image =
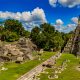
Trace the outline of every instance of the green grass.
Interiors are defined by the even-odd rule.
[[[63,54],[60,59],[57,60],[57,64],[56,65],[57,67],[61,65],[64,60],[67,59],[71,61],[67,63],[68,65],[66,70],[65,70],[60,74],[58,74],[59,78],[57,79],[51,79],[53,80],[80,80],[80,71],[77,71],[76,68],[78,66],[80,66],[79,62],[80,60],[80,59],[76,59],[76,57],[74,55],[70,54]],[[51,80],[49,79],[48,79],[48,75],[53,74],[51,73],[55,71],[52,69],[47,69],[46,71],[50,72],[48,73],[50,74],[41,74],[40,76],[40,80],[47,80]]]
[[[18,64],[10,62],[11,63],[5,63],[4,66],[5,67],[9,69],[6,71],[0,71],[0,80],[15,80],[19,77],[27,72],[36,66],[44,61],[49,58],[56,53],[54,52],[55,53],[51,52],[44,52],[41,56],[41,60],[40,61],[38,60],[31,60],[26,62],[22,64]]]

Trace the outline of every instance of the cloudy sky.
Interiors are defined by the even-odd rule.
[[[77,18],[80,13],[80,0],[13,0],[15,1],[9,0],[0,0],[0,21],[11,18],[12,19],[16,19],[21,21],[26,29],[29,30],[31,30],[35,25],[39,25],[43,23],[47,22],[55,26],[56,29],[60,31],[67,32],[68,32],[75,29],[75,27],[77,24],[78,18]]]

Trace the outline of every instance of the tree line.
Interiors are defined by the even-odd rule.
[[[43,23],[45,24],[41,24],[38,28],[36,25],[36,27],[32,29],[31,34],[30,36],[33,42],[40,48],[44,49],[45,50],[49,50],[53,49],[54,51],[59,50],[61,50],[63,47],[64,49],[64,47],[72,34],[72,32],[68,33],[59,32],[58,30],[55,30],[55,27],[47,23]]]
[[[12,42],[16,41],[21,37],[29,37],[30,33],[31,32],[26,31],[23,26],[22,23],[17,20],[11,19],[9,19],[5,21],[4,24],[5,25],[0,26],[0,40],[3,41]]]
[[[22,23],[17,20],[11,19],[9,19],[5,21],[3,26],[0,26],[0,40],[2,41],[13,42],[19,40],[20,37],[23,37],[30,38],[33,42],[34,43],[39,47],[37,48],[41,48],[45,50],[49,50],[53,49],[54,51],[59,50],[63,47],[64,47],[64,45],[68,40],[70,37],[72,33],[73,32],[69,33],[66,33],[60,32],[57,30],[55,30],[55,27],[47,23],[41,24],[40,26],[36,26],[30,31],[32,32],[29,32],[26,30],[24,28],[22,24]]]

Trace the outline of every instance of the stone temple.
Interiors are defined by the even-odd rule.
[[[69,40],[64,48],[64,51],[62,52],[66,52],[71,53],[75,55],[80,55],[80,15],[78,19],[78,24],[73,34]]]

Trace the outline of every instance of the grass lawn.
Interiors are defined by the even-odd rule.
[[[30,60],[26,62],[25,62],[22,64],[10,63],[6,63],[5,62],[4,67],[7,68],[9,69],[5,71],[0,71],[0,80],[15,80],[19,77],[27,72],[36,66],[44,61],[49,58],[57,52],[45,52],[41,55],[40,59],[41,58],[40,62],[39,60]]]
[[[80,66],[79,62],[80,60],[80,59],[76,59],[76,57],[74,55],[70,54],[62,54],[61,58],[57,60],[56,67],[57,65],[57,67],[61,65],[64,60],[67,59],[71,61],[67,63],[68,67],[67,65],[67,69],[65,69],[62,73],[58,73],[59,78],[57,79],[48,79],[48,75],[52,74],[53,72],[54,74],[54,70],[53,69],[49,69],[45,70],[50,73],[47,74],[44,74],[42,73],[39,78],[41,79],[39,80],[80,80],[80,71],[76,70],[76,67],[79,66]]]

